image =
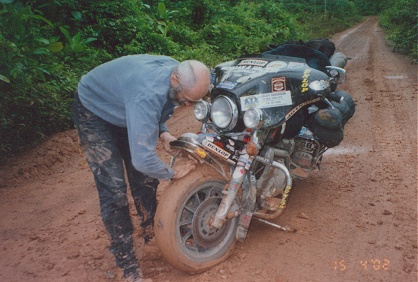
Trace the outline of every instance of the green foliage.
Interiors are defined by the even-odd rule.
[[[361,15],[367,16],[372,15],[377,15],[381,13],[385,9],[390,7],[392,2],[394,1],[390,0],[376,0],[372,1],[362,0],[352,0]]]
[[[64,35],[67,40],[67,43],[64,49],[65,53],[67,54],[76,53],[80,53],[86,50],[87,48],[87,44],[93,41],[97,40],[98,39],[92,37],[84,39],[79,31],[74,37],[70,36],[69,32],[66,28],[62,27],[58,27]]]
[[[385,10],[381,15],[379,19],[380,23],[386,30],[386,34],[388,35],[388,39],[393,42],[395,49],[410,55],[414,62],[418,62],[418,13],[417,15],[418,3],[416,0],[397,0],[392,3],[391,8]]]
[[[351,0],[329,0],[325,1],[311,0],[293,0],[291,1],[282,1],[285,8],[296,18],[299,28],[304,31],[299,36],[300,39],[322,38],[326,38],[335,33],[345,29],[355,23],[360,21],[361,19],[358,8]],[[362,2],[367,0],[358,0]]]
[[[173,28],[174,24],[174,22],[172,21],[174,13],[175,14],[179,12],[176,10],[169,11],[166,6],[164,2],[159,2],[157,6],[155,13],[154,11],[154,16],[150,16],[149,18],[151,25],[155,25],[164,37],[167,37],[167,33]],[[148,9],[151,10],[151,6],[147,5],[143,5]]]
[[[79,36],[71,37],[71,42],[64,42],[58,34],[55,24],[44,17],[40,11],[36,11],[20,2],[6,3],[2,1],[0,13],[0,76],[0,136],[1,141],[0,148],[0,154],[7,153],[13,153],[22,148],[30,145],[51,133],[68,128],[71,124],[69,111],[70,99],[78,81],[77,72],[72,69],[69,64],[65,64],[65,50],[75,50],[79,53],[87,50],[88,40],[84,40]],[[84,44],[82,51],[76,44],[77,40]]]

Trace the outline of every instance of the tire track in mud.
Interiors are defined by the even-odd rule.
[[[385,259],[387,272],[383,276],[390,279],[396,276],[400,278],[391,281],[412,281],[416,275],[416,234],[416,200],[416,163],[416,69],[403,58],[396,54],[391,53],[383,38],[383,32],[376,21],[367,21],[369,35],[361,34],[369,39],[366,59],[359,51],[357,58],[350,63],[348,72],[353,73],[360,69],[367,70],[366,76],[359,76],[353,81],[361,81],[362,86],[348,83],[351,93],[356,96],[358,102],[357,113],[362,112],[362,123],[355,126],[364,128],[361,132],[365,133],[368,138],[357,139],[369,144],[370,148],[368,156],[356,159],[357,163],[365,170],[358,175],[363,185],[363,191],[358,190],[357,202],[362,196],[364,212],[358,219],[357,227],[361,228],[369,238],[368,244],[373,247],[365,245],[362,248],[358,241],[364,236],[353,236],[351,242],[370,253],[375,253],[381,264],[374,263],[373,267],[382,267]],[[356,95],[356,89],[365,89],[364,97]],[[404,79],[396,81],[392,81],[391,77]],[[356,131],[351,130],[350,134],[356,135]],[[352,42],[360,39],[351,38]],[[354,250],[353,255],[358,251]],[[354,275],[351,279],[355,280]]]
[[[416,72],[413,65],[408,65],[406,60],[403,65],[395,65],[391,63],[399,58],[395,54],[382,51],[389,48],[382,39],[383,30],[375,24],[373,31],[373,39],[376,50],[371,54],[372,64],[374,66],[373,77],[374,86],[371,92],[373,98],[368,102],[373,103],[373,123],[372,132],[374,137],[376,150],[373,155],[380,165],[378,170],[374,170],[371,176],[371,180],[378,182],[382,191],[386,192],[381,203],[384,215],[390,219],[391,227],[386,230],[387,235],[382,232],[376,235],[380,240],[389,234],[390,240],[388,246],[399,252],[392,253],[394,270],[401,274],[416,272],[416,255],[417,251],[416,236],[416,225],[412,224],[411,219],[416,218],[416,204],[412,205],[408,198],[414,197],[416,200],[416,121],[416,92]],[[403,79],[392,79],[401,77]]]

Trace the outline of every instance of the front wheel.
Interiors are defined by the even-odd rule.
[[[177,269],[191,273],[203,272],[224,260],[231,254],[236,242],[235,237],[238,218],[228,219],[220,229],[213,228],[210,224],[222,200],[222,191],[226,183],[213,172],[207,173],[211,169],[206,166],[202,166],[166,188],[158,204],[154,228],[157,245],[166,260]]]

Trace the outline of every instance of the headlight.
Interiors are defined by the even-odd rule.
[[[328,89],[330,86],[330,82],[327,80],[316,80],[309,83],[309,88],[315,91],[322,91]]]
[[[214,101],[212,105],[211,114],[211,118],[215,126],[221,129],[228,130],[232,129],[236,125],[238,118],[238,109],[235,103],[229,98],[225,96],[218,96]]]
[[[244,119],[244,123],[247,128],[254,129],[258,128],[260,123],[262,120],[262,112],[260,109],[256,108],[249,108],[245,113],[243,119]]]
[[[197,120],[202,121],[206,120],[208,118],[210,110],[210,105],[208,102],[204,101],[200,101],[196,103],[194,107],[194,114]]]

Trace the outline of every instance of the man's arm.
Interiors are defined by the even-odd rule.
[[[161,108],[157,101],[154,101],[150,99],[138,99],[132,102],[126,104],[126,115],[130,149],[132,158],[132,163],[137,170],[151,177],[162,179],[172,179],[175,171],[171,168],[160,159],[156,151],[156,147],[159,133],[159,123]]]

